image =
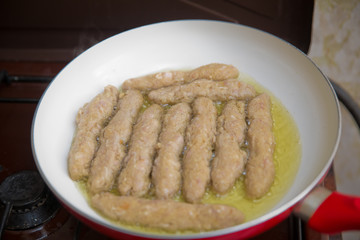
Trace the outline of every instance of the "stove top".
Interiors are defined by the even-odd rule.
[[[38,174],[32,153],[31,144],[31,126],[33,117],[38,101],[55,74],[63,67],[65,63],[53,64],[36,63],[31,70],[38,69],[35,78],[33,73],[26,75],[24,69],[29,68],[27,64],[16,64],[12,63],[7,65],[9,73],[5,71],[0,71],[0,139],[1,143],[0,154],[0,208],[4,230],[1,232],[2,239],[101,239],[110,239],[87,226],[66,211],[56,199]],[[308,228],[301,220],[294,216],[291,216],[278,225],[253,239],[323,239],[324,236]],[[334,190],[335,186],[334,175],[331,169],[323,183],[328,188]],[[0,69],[5,65],[0,63]],[[4,215],[8,216],[6,221]]]
[[[84,225],[64,209],[48,188],[37,171],[35,163],[32,156],[31,143],[31,129],[32,119],[38,102],[42,94],[53,77],[39,76],[34,77],[28,76],[9,76],[6,71],[0,71],[0,106],[1,116],[0,121],[1,127],[0,131],[1,141],[0,156],[1,160],[0,167],[0,206],[3,228],[1,235],[2,239],[87,239],[109,239],[106,237],[96,232]],[[8,215],[6,220],[4,215]]]

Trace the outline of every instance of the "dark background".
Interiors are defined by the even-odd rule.
[[[68,62],[80,53],[96,43],[113,35],[132,28],[148,24],[164,21],[182,19],[212,19],[239,23],[254,27],[274,34],[293,44],[305,52],[308,52],[311,36],[311,27],[314,1],[308,0],[134,0],[7,0],[0,0],[0,61],[39,61]]]

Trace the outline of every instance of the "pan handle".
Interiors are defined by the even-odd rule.
[[[322,187],[318,187],[313,191],[301,202],[295,207],[294,212],[303,219],[308,221],[308,225],[315,230],[323,233],[332,234],[348,230],[360,230],[360,197],[342,194],[338,192],[332,192],[327,189]]]

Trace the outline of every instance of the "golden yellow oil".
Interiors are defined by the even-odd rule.
[[[240,76],[240,80],[249,83],[253,85],[258,93],[267,92],[271,97],[272,107],[271,111],[273,119],[273,128],[276,144],[274,154],[274,161],[276,172],[274,183],[268,193],[260,199],[255,200],[247,199],[245,191],[244,181],[245,175],[241,176],[237,181],[231,191],[224,196],[219,196],[209,189],[204,197],[203,203],[218,203],[230,205],[236,207],[244,213],[247,221],[254,219],[264,214],[272,208],[284,195],[293,183],[300,163],[301,155],[301,144],[299,131],[293,118],[287,110],[278,99],[248,75],[242,74]]]
[[[271,97],[272,104],[273,130],[275,137],[276,144],[274,154],[274,159],[276,174],[274,182],[268,193],[260,199],[252,200],[247,198],[244,187],[244,174],[239,178],[230,192],[222,196],[217,195],[209,187],[201,203],[221,204],[225,204],[236,207],[244,213],[246,221],[254,219],[264,214],[272,208],[284,195],[293,183],[300,163],[301,155],[301,147],[300,136],[295,122],[290,114],[278,99],[249,76],[245,74],[241,74],[239,79],[253,85],[258,93],[267,92]],[[148,228],[136,225],[132,225],[116,222],[109,219],[109,221],[126,228],[136,231],[160,234],[167,234],[167,232],[161,230]],[[78,186],[81,192],[89,203],[89,197],[86,185],[86,180],[78,181]],[[215,105],[219,115],[221,112],[224,104],[221,102],[216,102]],[[151,103],[145,95],[144,105],[140,111],[144,111]],[[184,201],[180,194],[174,197],[174,201]],[[119,194],[115,187],[110,191],[117,195]],[[164,106],[166,110],[170,106]],[[150,194],[147,198],[153,198]]]

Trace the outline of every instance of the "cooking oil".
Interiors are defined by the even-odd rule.
[[[276,174],[272,186],[267,194],[261,198],[254,200],[247,198],[244,185],[245,173],[238,179],[232,189],[226,195],[217,195],[209,186],[201,203],[214,204],[225,204],[235,207],[244,213],[246,221],[254,219],[264,214],[279,202],[290,187],[294,180],[300,163],[301,155],[301,144],[299,131],[294,120],[291,115],[279,100],[272,94],[258,83],[251,77],[245,74],[241,73],[239,79],[254,86],[258,94],[264,92],[268,93],[271,97],[272,106],[271,110],[273,121],[273,130],[276,144],[274,154],[274,161]],[[161,230],[148,228],[136,225],[130,225],[108,220],[116,224],[135,231],[148,232],[159,234],[165,234],[168,232]],[[89,197],[86,186],[86,180],[82,180],[77,184],[81,192],[89,203]],[[151,105],[151,102],[145,94],[144,97],[145,100],[140,112],[142,112]],[[216,101],[215,105],[220,116],[225,102]],[[185,201],[180,193],[174,197],[174,201]],[[148,191],[151,193],[145,198],[154,199],[153,191]],[[119,195],[115,185],[111,191],[114,194]],[[170,106],[165,104],[164,109],[167,110]],[[184,234],[189,232],[180,232]]]

